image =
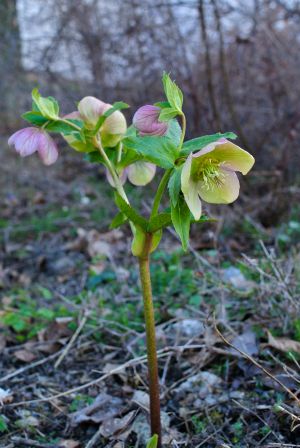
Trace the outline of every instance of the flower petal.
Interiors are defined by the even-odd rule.
[[[103,114],[106,103],[105,103],[100,100],[96,98],[91,96],[87,96],[82,99],[78,104],[78,109],[81,117],[86,123],[90,125],[95,126],[100,116]]]
[[[79,111],[73,111],[63,116],[64,119],[76,119],[81,120],[81,116]]]
[[[41,132],[38,128],[29,127],[20,130],[15,133],[9,138],[8,143],[10,146],[14,145],[17,152],[23,157],[29,156],[30,155],[37,151],[40,140],[40,136]]]
[[[181,189],[184,195],[185,200],[191,212],[196,220],[200,219],[202,211],[202,207],[198,191],[198,183],[192,180],[191,175],[192,157],[191,153],[186,160],[183,166],[181,176]]]
[[[137,186],[144,186],[149,183],[151,182],[155,175],[156,170],[156,166],[154,164],[145,162],[138,161],[127,167],[127,172],[129,181],[133,184]]]
[[[58,149],[56,144],[50,136],[45,132],[40,136],[40,140],[38,149],[38,153],[40,157],[45,165],[50,165],[55,163],[58,157]]]
[[[240,171],[244,175],[248,173],[254,164],[255,160],[253,156],[249,153],[238,146],[231,142],[226,139],[222,138],[215,142],[210,144],[203,148],[198,152],[193,154],[194,158],[202,157],[213,158],[224,164],[224,166],[236,171]]]
[[[108,169],[106,169],[106,177],[110,185],[114,188],[116,188],[115,183]],[[123,170],[120,174],[119,172],[119,177],[122,184],[123,186],[126,181],[127,177],[127,175],[126,170]]]
[[[198,181],[198,193],[203,200],[209,203],[216,204],[228,204],[234,202],[237,198],[239,194],[239,190],[240,186],[238,178],[234,171],[224,168],[220,168],[221,175],[220,179],[221,183],[212,183],[209,187],[202,181]]]

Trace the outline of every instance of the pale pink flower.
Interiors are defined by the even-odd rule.
[[[136,112],[133,117],[133,124],[138,131],[141,136],[153,136],[155,135],[160,136],[165,135],[168,129],[168,123],[159,121],[159,117],[161,109],[158,107],[151,105],[146,105],[139,108]]]
[[[40,128],[33,127],[29,127],[20,130],[15,133],[9,138],[8,143],[10,146],[14,146],[17,152],[23,157],[25,157],[37,152],[45,165],[50,165],[56,162],[58,156],[58,152],[57,145],[45,130]]]

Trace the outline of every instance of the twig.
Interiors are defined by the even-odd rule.
[[[57,360],[54,365],[55,368],[58,368],[61,363],[65,357],[66,357],[77,338],[85,325],[87,321],[89,313],[87,310],[84,310],[84,315],[80,323],[75,332],[72,336],[68,343],[65,347]]]
[[[135,366],[142,363],[146,361],[147,359],[146,355],[144,355],[130,360],[106,373],[98,378],[82,385],[54,395],[48,397],[20,402],[16,403],[12,403],[5,405],[8,407],[14,407],[36,403],[44,402],[48,402],[62,397],[67,396],[73,393],[78,392],[87,388],[95,385],[101,382],[107,378],[121,371],[126,368]],[[184,346],[166,347],[163,349],[157,351],[158,357],[160,358],[168,356],[175,351],[182,351],[190,349],[195,349],[202,348],[205,346],[196,344],[189,346]]]
[[[235,346],[228,341],[223,335],[218,328],[214,317],[214,326],[215,330],[225,344],[237,351],[243,356],[251,362],[262,371],[275,382],[281,386],[296,402],[300,404],[300,401],[296,394],[295,394],[286,386],[279,380],[275,377],[261,365],[252,357]]]
[[[4,377],[0,378],[0,383],[10,380],[10,379],[31,369],[41,365],[56,358],[62,353],[64,349],[61,349],[61,350],[47,357],[34,362],[29,365],[23,367],[9,374]]]

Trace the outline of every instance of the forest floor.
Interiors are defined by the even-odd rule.
[[[143,312],[136,260],[130,254],[130,231],[126,228],[109,231],[109,223],[116,212],[111,193],[97,167],[87,165],[80,155],[66,154],[51,168],[44,168],[37,158],[21,160],[2,141],[0,156],[0,448],[38,447],[42,448],[145,447],[148,439],[148,395]],[[217,223],[192,228],[192,250],[184,254],[174,234],[166,232],[159,248],[152,258],[152,274],[157,326],[164,446],[177,447],[266,447],[300,447],[300,414],[298,397],[300,378],[300,247],[299,188],[292,186],[283,188],[277,178],[254,171],[242,188],[243,194],[234,206],[212,207],[206,211],[219,218]],[[145,214],[153,191],[147,187],[147,194],[141,198],[142,190],[128,187],[132,198]]]

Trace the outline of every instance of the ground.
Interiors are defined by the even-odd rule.
[[[20,160],[2,140],[0,155],[0,291],[1,299],[0,322],[0,447],[67,447],[145,447],[148,439],[148,403],[143,312],[136,260],[130,254],[130,229],[109,230],[109,223],[116,212],[112,194],[100,169],[86,163],[79,154],[69,152],[53,167],[45,169],[37,158]],[[262,176],[255,172],[243,186],[243,193],[235,207],[212,207],[206,211],[219,218],[216,223],[193,227],[190,252],[184,254],[174,234],[167,232],[152,260],[152,274],[155,303],[165,447],[298,447],[300,415],[297,394],[300,379],[299,256],[300,227],[299,214],[299,188],[278,185],[261,188]],[[145,196],[142,190],[129,187],[129,194],[145,215],[153,190],[148,188]]]

